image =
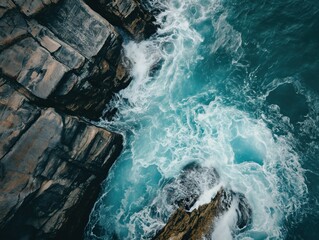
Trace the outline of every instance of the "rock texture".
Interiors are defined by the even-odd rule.
[[[152,239],[157,240],[168,240],[166,239],[174,240],[178,240],[187,239],[194,240],[203,239],[203,237],[209,237],[213,224],[213,220],[224,211],[220,207],[222,199],[223,191],[220,191],[211,203],[203,205],[191,212],[187,212],[186,210],[181,207],[176,210],[170,218],[167,224],[155,238]]]
[[[107,17],[112,24],[119,27],[123,28],[128,33],[135,39],[139,41],[144,39],[156,32],[156,25],[154,24],[155,20],[154,16],[145,10],[142,5],[138,0],[86,0],[87,4],[91,6],[103,16]]]
[[[251,210],[243,195],[234,193],[234,192],[221,189],[210,203],[202,205],[190,212],[186,211],[183,207],[179,207],[172,215],[165,226],[153,239],[156,240],[186,240],[211,239],[212,233],[214,229],[214,225],[218,219],[220,217],[229,210],[232,204],[237,204],[237,224],[238,230],[245,228],[249,224],[251,215]],[[232,201],[236,198],[235,202]]]
[[[176,207],[181,207],[186,210],[189,211],[193,206],[201,195],[204,193],[204,189],[210,189],[219,183],[219,176],[216,170],[208,167],[203,167],[196,163],[190,163],[184,167],[180,174],[174,179],[170,179],[163,189],[163,195],[166,196],[165,202],[167,206],[168,205]]]
[[[105,177],[108,170],[121,150],[122,139],[120,135],[96,127],[75,117],[57,113],[53,108],[41,109],[35,106],[21,94],[11,88],[9,84],[3,84],[0,88],[0,126],[1,130],[0,139],[1,168],[0,191],[0,221],[1,239],[20,239],[28,237],[27,239],[46,239],[69,235],[75,236],[79,234],[77,230],[83,228],[83,221],[78,221],[86,217],[99,190],[99,184]]]
[[[64,111],[94,119],[99,117],[113,93],[126,86],[130,82],[130,77],[124,65],[124,60],[121,53],[123,40],[117,30],[105,19],[95,12],[81,0],[40,1],[13,1],[7,0],[1,5],[0,34],[0,69],[3,75],[20,83],[32,93],[35,97],[39,98]],[[125,1],[125,6],[130,8],[119,21],[123,21],[122,26],[140,39],[149,35],[145,32],[149,28],[155,29],[154,24],[149,20],[153,20],[147,12],[141,8],[139,3],[134,0]],[[107,13],[106,17],[113,19]],[[135,26],[140,26],[138,32]]]
[[[236,211],[231,215],[236,215],[236,225],[234,231],[242,231],[250,224],[252,212],[247,200],[243,194],[233,192],[232,190],[221,188],[212,199],[210,203],[200,205],[201,197],[206,194],[208,189],[219,189],[220,179],[216,169],[202,166],[194,162],[189,164],[184,167],[178,176],[168,181],[166,185],[163,187],[162,194],[164,197],[163,201],[165,206],[170,206],[175,210],[162,230],[159,231],[153,239],[156,240],[186,240],[211,239],[214,228],[214,224],[228,211]]]
[[[97,119],[114,93],[128,84],[130,79],[122,54],[122,37],[111,23],[112,19],[104,18],[95,12],[82,0],[2,0],[0,4],[0,239],[81,239],[89,213],[99,193],[100,183],[106,176],[109,169],[122,149],[122,139],[120,135],[92,125],[81,117]],[[121,25],[128,31],[137,35],[137,40],[147,36],[145,26],[154,26],[148,13],[134,0],[124,2],[135,13]],[[145,29],[133,30],[134,26],[142,26],[142,21]]]

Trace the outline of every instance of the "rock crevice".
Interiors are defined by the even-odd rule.
[[[108,101],[112,98],[112,94],[127,86],[131,78],[124,62],[122,51],[122,37],[107,17],[109,12],[100,15],[93,10],[82,0],[5,0],[0,2],[0,239],[63,239],[70,238],[81,239],[87,219],[100,190],[100,184],[122,149],[122,136],[104,129],[92,125],[83,118],[95,120],[100,117]],[[129,0],[124,3],[135,11],[135,17],[123,20],[122,26],[140,40],[147,36],[145,26],[154,26],[151,15],[135,0]],[[128,29],[137,26],[137,22],[141,22],[139,31]]]
[[[185,240],[212,239],[213,233],[220,219],[229,211],[234,211],[230,214],[237,219],[234,220],[234,226],[229,226],[229,231],[233,233],[244,230],[250,225],[252,214],[251,208],[246,198],[243,194],[234,192],[219,186],[219,176],[216,170],[212,168],[203,167],[195,163],[191,163],[185,167],[177,177],[170,181],[163,189],[163,195],[168,199],[164,199],[165,205],[170,205],[176,209],[171,215],[166,224],[155,236],[152,240]],[[212,197],[210,202],[204,204],[200,201],[200,195],[205,194],[203,189],[215,189],[219,191]],[[226,231],[228,226],[223,226]]]

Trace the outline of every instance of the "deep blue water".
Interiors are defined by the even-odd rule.
[[[151,0],[148,5],[152,10],[159,7],[164,10],[156,17],[161,27],[152,39],[138,43],[127,41],[124,52],[131,62],[133,80],[129,87],[119,93],[110,106],[119,110],[112,121],[100,120],[100,125],[121,133],[125,136],[125,149],[111,171],[103,186],[104,190],[92,213],[86,232],[86,239],[150,239],[165,223],[176,207],[170,200],[166,188],[185,166],[194,162],[218,173],[220,180],[217,186],[212,187],[208,182],[209,172],[192,177],[200,186],[201,196],[195,206],[207,202],[221,186],[243,194],[252,208],[252,223],[243,231],[239,231],[234,224],[235,215],[227,214],[216,223],[216,230],[212,235],[212,239],[319,239],[319,211],[319,71],[319,1],[313,0],[181,0],[161,1]],[[174,187],[174,196],[184,196],[185,186]]]

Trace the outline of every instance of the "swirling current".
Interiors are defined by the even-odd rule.
[[[151,39],[138,43],[127,39],[124,47],[132,72],[133,79],[130,85],[115,96],[108,108],[118,110],[112,120],[101,119],[100,125],[121,133],[125,139],[123,152],[111,170],[103,186],[103,191],[92,212],[85,234],[85,239],[151,239],[164,225],[177,206],[169,203],[165,186],[180,173],[185,166],[195,163],[217,172],[220,178],[218,186],[228,188],[245,196],[252,210],[251,223],[243,230],[239,231],[234,224],[234,214],[226,214],[216,225],[211,239],[318,239],[319,211],[319,158],[319,2],[315,0],[171,0],[151,0],[144,2],[150,10],[160,9],[155,17],[160,27]],[[207,184],[208,172],[204,171],[193,179],[200,183],[200,196],[196,205],[206,203],[216,192],[217,187]],[[184,187],[174,187],[174,196],[185,195]]]

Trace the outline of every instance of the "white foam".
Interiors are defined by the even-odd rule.
[[[143,186],[149,191],[143,184],[144,180],[140,170],[155,164],[165,179],[176,177],[184,166],[194,161],[204,166],[215,168],[220,175],[220,184],[214,188],[205,187],[205,176],[198,180],[203,182],[202,194],[192,209],[209,202],[221,185],[234,191],[243,193],[252,207],[253,221],[249,229],[237,235],[237,239],[248,238],[257,232],[262,233],[269,238],[282,238],[282,221],[302,206],[303,198],[307,191],[298,156],[285,137],[274,136],[263,119],[254,119],[248,114],[233,107],[225,105],[221,96],[217,96],[215,89],[207,89],[192,96],[185,94],[183,90],[191,78],[195,65],[204,58],[196,53],[204,39],[193,27],[212,17],[216,11],[222,7],[220,1],[174,0],[176,1],[152,1],[150,4],[163,6],[166,10],[160,13],[156,20],[162,25],[155,38],[139,43],[130,42],[125,47],[125,53],[132,63],[132,74],[134,79],[130,85],[119,93],[114,105],[120,111],[113,122],[100,122],[124,132],[127,145],[122,155],[127,157],[118,161],[130,159],[132,163],[131,169],[126,171],[129,184],[121,201],[121,210],[116,213],[116,223],[111,223],[128,234],[128,239],[146,239],[163,226],[164,222],[174,210],[173,206],[168,206],[164,200],[159,184],[156,197],[140,210],[132,210],[137,203],[142,204],[143,200],[136,192]],[[213,19],[210,27],[217,31],[216,42],[209,48],[213,53],[225,47],[237,58],[241,56],[241,36],[226,20],[225,14]],[[230,210],[220,218],[213,235],[213,239],[232,239],[232,230],[236,219],[234,207],[232,203]],[[244,148],[258,157],[258,162],[248,159],[236,160],[240,153],[235,149],[236,140],[243,144]],[[162,60],[161,69],[153,76],[149,76],[153,65]],[[108,181],[120,188],[122,183],[114,182],[115,176],[111,175]],[[151,211],[155,205],[159,213],[155,216]],[[194,24],[191,18],[195,14]],[[111,193],[107,193],[110,198]]]
[[[238,199],[234,198],[228,211],[220,217],[219,218],[214,225],[214,230],[212,234],[211,239],[218,240],[232,240],[233,238],[233,231],[236,225],[237,220],[237,216],[236,209],[238,205]]]
[[[212,199],[216,196],[217,192],[223,187],[221,183],[219,183],[212,188],[208,190],[205,190],[204,192],[199,198],[194,205],[190,210],[190,212],[196,209],[198,209],[198,207],[205,204],[210,203]]]

